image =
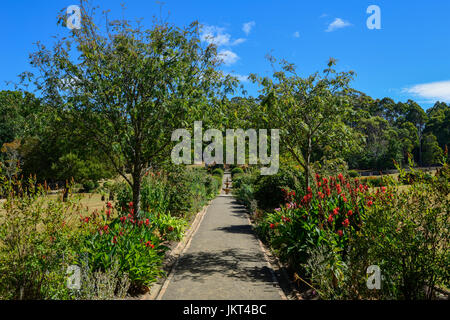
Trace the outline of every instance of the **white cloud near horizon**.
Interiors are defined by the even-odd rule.
[[[403,89],[403,92],[411,94],[427,99],[431,101],[436,101],[438,100],[444,102],[450,102],[450,80],[446,81],[443,81],[427,83],[415,85],[408,88]]]
[[[331,23],[329,25],[325,32],[332,32],[338,29],[344,28],[352,25],[351,23],[340,18],[335,18],[335,20]]]
[[[251,22],[244,23],[242,29],[247,36],[248,36],[252,29],[256,24],[255,21],[249,21]]]

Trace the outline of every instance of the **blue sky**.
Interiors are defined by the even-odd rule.
[[[129,19],[142,18],[150,27],[152,16],[162,14],[168,21],[183,26],[196,19],[204,25],[204,40],[216,42],[226,63],[223,67],[223,71],[237,75],[243,80],[249,94],[257,95],[257,88],[244,79],[249,74],[271,75],[271,67],[264,56],[269,53],[278,58],[283,58],[296,64],[300,73],[306,75],[324,68],[329,56],[338,59],[338,71],[353,70],[358,74],[352,86],[376,98],[390,97],[397,101],[413,99],[425,108],[432,106],[436,100],[450,102],[450,0],[421,1],[415,0],[366,1],[362,0],[330,1],[243,1],[165,0],[162,9],[156,1],[134,0],[94,0],[103,9],[111,9],[112,17],[121,17],[122,11],[120,4],[125,2],[127,7],[125,15]],[[17,81],[17,74],[29,69],[28,56],[34,49],[33,43],[39,41],[50,45],[54,34],[68,35],[68,31],[56,25],[56,17],[59,11],[73,4],[77,4],[78,0],[49,0],[43,1],[17,0],[3,2],[0,11],[0,33],[3,45],[0,54],[0,89],[12,89],[4,81]],[[370,15],[366,11],[369,5],[378,5],[381,10],[381,30],[368,30],[366,23]]]

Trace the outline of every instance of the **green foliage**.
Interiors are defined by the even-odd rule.
[[[349,170],[348,173],[349,177],[354,178],[360,177],[360,174],[355,170]]]
[[[265,214],[258,223],[258,232],[278,253],[282,259],[286,261],[298,271],[308,260],[308,250],[325,245],[332,245],[342,251],[346,248],[349,238],[359,230],[362,215],[366,210],[367,206],[371,206],[376,198],[382,198],[385,194],[385,188],[382,193],[377,193],[377,197],[369,192],[367,186],[360,185],[358,181],[345,179],[341,174],[338,179],[334,177],[321,179],[317,174],[316,179],[316,187],[314,191],[310,188],[306,194],[294,190],[284,189],[280,192],[283,197],[285,205]]]
[[[151,172],[148,176],[143,179],[141,190],[141,210],[162,213],[170,212],[171,215],[181,217],[187,217],[197,212],[210,200],[216,196],[221,186],[221,177],[219,182],[218,176],[212,176],[207,173],[205,169],[187,169],[182,166],[172,166],[168,172],[162,171],[155,173]],[[128,208],[128,204],[132,201],[132,189],[127,183],[119,183],[113,188],[117,198],[118,204],[120,208]]]
[[[235,178],[236,175],[239,175],[244,173],[244,170],[243,169],[239,167],[236,167],[232,169],[231,172],[232,177]]]
[[[262,86],[261,95],[262,102],[260,110],[262,121],[267,127],[280,128],[280,136],[283,142],[279,149],[282,154],[289,154],[305,171],[304,185],[309,186],[310,170],[310,164],[319,159],[313,159],[315,149],[319,150],[320,155],[329,158],[336,158],[336,151],[357,148],[358,137],[351,127],[347,125],[347,121],[351,121],[352,109],[348,98],[349,84],[354,75],[354,71],[344,72],[337,72],[334,67],[337,61],[331,58],[322,74],[318,72],[306,77],[302,77],[297,73],[294,65],[283,60],[280,64],[282,70],[274,72],[273,79],[251,75],[251,79]],[[272,56],[270,61],[274,64],[275,60]]]
[[[283,188],[288,189],[293,189],[298,190],[304,182],[304,177],[298,169],[290,167],[281,167],[276,175],[264,176],[260,175],[255,182],[255,188],[254,195],[259,207],[266,210],[272,210],[284,203],[284,196],[282,190]]]
[[[71,216],[71,208],[77,204],[73,201],[62,202],[60,198],[53,200],[49,199],[46,188],[42,186],[37,186],[35,180],[20,181],[14,178],[11,182],[0,175],[0,194],[7,195],[6,201],[1,205],[0,228],[0,299],[70,299],[70,293],[65,286],[67,266],[74,262],[81,244],[79,237],[80,233],[68,226]]]
[[[217,168],[213,170],[212,173],[212,174],[216,176],[223,177],[224,173],[224,171],[222,169],[218,168]]]
[[[129,215],[116,218],[111,221],[103,215],[100,219],[95,219],[94,215],[86,223],[91,225],[85,226],[93,231],[84,240],[83,252],[88,255],[89,267],[92,271],[100,271],[104,272],[112,268],[114,261],[118,261],[120,274],[127,273],[133,287],[137,289],[143,286],[148,286],[157,279],[158,276],[162,275],[161,265],[166,247],[161,244],[162,239],[155,234],[156,224],[154,221],[157,217],[156,215],[146,214],[140,219],[131,213]]]
[[[386,186],[387,184],[387,180],[381,176],[379,177],[371,176],[369,177],[362,177],[358,178],[358,181],[363,184],[367,185],[370,187],[379,187]]]
[[[450,260],[448,249],[450,236],[450,223],[449,219],[450,201],[448,197],[448,183],[434,176],[428,183],[424,183],[423,174],[417,170],[414,174],[422,177],[413,183],[409,188],[401,190],[393,189],[395,196],[387,201],[377,202],[367,213],[364,217],[361,233],[352,240],[350,256],[355,264],[353,268],[361,270],[371,264],[379,265],[383,276],[382,288],[375,293],[368,292],[364,287],[363,279],[359,278],[360,282],[358,289],[368,297],[373,296],[384,299],[432,299],[435,295],[434,286],[448,286],[449,272],[448,267]],[[401,174],[407,174],[402,169]]]

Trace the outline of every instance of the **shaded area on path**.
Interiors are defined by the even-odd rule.
[[[246,299],[280,300],[281,298],[278,288],[274,282],[271,271],[246,216],[246,212],[243,206],[239,205],[230,195],[221,194],[211,204],[199,228],[186,252],[181,256],[173,276],[162,297],[165,300],[176,300],[180,299],[193,300],[206,300],[215,299],[224,300],[233,299],[237,300]]]

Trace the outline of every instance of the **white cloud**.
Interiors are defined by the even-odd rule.
[[[256,24],[254,21],[249,21],[251,22],[244,23],[242,29],[246,35],[250,35],[248,34],[250,33],[252,29]]]
[[[227,33],[224,32],[225,30],[226,29],[214,26],[205,25],[201,27],[201,32],[200,39],[203,41],[208,43],[209,44],[214,44],[218,46],[224,45],[228,45],[230,41],[231,36]]]
[[[300,34],[297,30],[295,33],[294,31],[293,37],[298,38],[300,37]]]
[[[248,75],[234,74],[230,74],[230,75],[235,77],[241,82],[249,82]]]
[[[402,91],[412,94],[434,101],[439,100],[445,102],[450,102],[450,80],[448,81],[444,81],[427,83],[415,85],[411,87],[407,88]]]
[[[327,32],[331,32],[336,30],[339,29],[346,27],[353,25],[352,24],[348,22],[343,20],[340,18],[335,18],[335,20],[331,23],[330,23],[328,27],[325,31]]]
[[[230,44],[234,46],[242,43],[246,41],[246,39],[244,38],[239,38],[235,40]]]
[[[233,41],[230,34],[225,32],[225,28],[217,27],[218,26],[202,25],[200,32],[200,39],[205,42],[209,44],[214,44],[218,46],[234,46],[242,43],[247,40],[243,38],[239,38]]]
[[[226,65],[231,65],[238,61],[239,60],[239,56],[235,53],[230,50],[221,50],[218,54],[219,59],[221,59],[224,63]]]

